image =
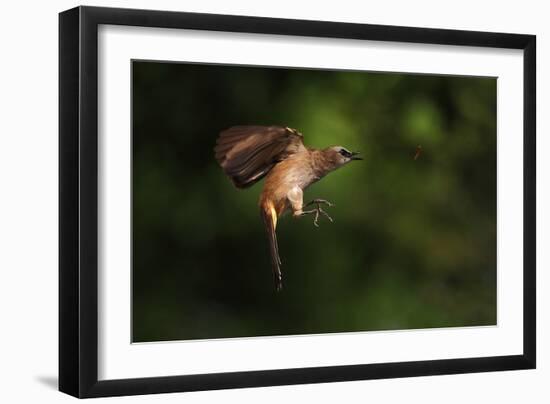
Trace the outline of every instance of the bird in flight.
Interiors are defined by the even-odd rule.
[[[332,222],[332,219],[320,205],[334,206],[324,199],[315,199],[308,203],[303,203],[303,191],[309,186],[322,178],[329,173],[355,160],[361,160],[357,152],[352,152],[341,146],[333,146],[323,149],[317,149],[306,147],[303,142],[303,135],[295,129],[279,126],[233,126],[221,132],[214,147],[215,157],[225,173],[236,187],[240,189],[249,187],[265,177],[265,183],[259,199],[260,211],[268,237],[275,288],[279,292],[282,288],[281,260],[279,256],[276,229],[278,219],[283,213],[290,211],[295,219],[307,215],[314,215],[314,225],[318,227],[318,219],[322,215]]]

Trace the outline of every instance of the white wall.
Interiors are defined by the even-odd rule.
[[[0,314],[2,330],[0,340],[0,401],[8,403],[30,402],[53,403],[69,402],[71,398],[56,391],[57,355],[57,12],[80,4],[72,1],[13,1],[2,5],[0,83],[0,190]],[[310,19],[537,34],[538,45],[538,126],[538,324],[538,370],[371,381],[149,396],[109,399],[116,402],[182,402],[195,403],[236,402],[240,403],[300,401],[333,402],[394,402],[451,403],[478,402],[482,400],[537,403],[550,402],[550,352],[546,341],[550,341],[550,323],[547,309],[550,305],[550,277],[546,270],[550,263],[550,215],[544,207],[550,206],[549,145],[550,118],[546,112],[550,107],[550,78],[543,72],[550,72],[550,27],[544,1],[521,1],[503,5],[502,1],[469,1],[450,2],[415,0],[373,2],[341,0],[327,3],[283,0],[266,2],[242,0],[132,1],[90,1],[88,5],[143,8]]]

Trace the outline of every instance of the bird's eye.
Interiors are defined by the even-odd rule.
[[[347,157],[351,157],[351,153],[345,149],[341,149],[339,152],[342,156]]]

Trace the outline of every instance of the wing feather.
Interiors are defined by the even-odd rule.
[[[294,153],[305,150],[302,135],[297,131],[288,127],[274,126],[235,126],[221,132],[217,140],[214,150],[216,159],[224,171],[238,188],[247,188],[265,176],[276,163]]]

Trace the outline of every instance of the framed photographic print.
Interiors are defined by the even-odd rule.
[[[527,35],[173,12],[80,7],[60,13],[60,337],[59,390],[79,398],[535,368],[535,36]]]

